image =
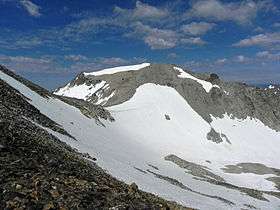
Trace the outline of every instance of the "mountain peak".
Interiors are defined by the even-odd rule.
[[[276,107],[280,104],[279,98],[270,97],[270,92],[266,92],[257,88],[244,85],[239,83],[225,82],[219,79],[218,75],[214,74],[197,73],[191,72],[172,64],[157,64],[146,63],[131,66],[117,67],[103,70],[91,73],[84,73],[80,74],[72,81],[65,86],[55,91],[54,94],[82,99],[91,103],[107,106],[117,105],[125,102],[131,99],[136,92],[138,88],[145,84],[151,83],[163,86],[167,86],[175,89],[190,105],[204,119],[208,122],[212,122],[212,117],[221,117],[225,114],[231,115],[237,118],[244,119],[249,116],[259,119],[265,124],[274,129],[280,130],[280,117],[274,114],[279,112]],[[260,97],[269,102],[269,104],[259,101]]]
[[[6,120],[2,125],[17,123],[13,131],[26,131],[24,139],[38,135],[39,141],[35,138],[32,142],[42,142],[46,146],[51,139],[46,136],[53,137],[79,150],[81,156],[91,160],[95,159],[100,166],[114,176],[128,183],[135,182],[128,191],[133,195],[137,188],[154,193],[197,209],[241,209],[247,204],[262,209],[278,209],[280,196],[279,187],[280,168],[279,161],[280,131],[280,97],[275,97],[271,91],[246,86],[241,84],[224,82],[215,75],[198,76],[173,65],[153,64],[136,71],[126,71],[85,77],[82,73],[65,88],[65,93],[73,94],[76,98],[70,98],[58,96],[43,97],[31,83],[9,72],[0,71],[1,103],[0,121]],[[0,150],[13,142],[10,137],[3,141],[0,137]],[[53,149],[39,149],[45,153]],[[61,193],[60,182],[56,191]],[[87,96],[83,91],[93,91]],[[99,103],[106,105],[106,109],[99,105]],[[93,190],[100,189],[94,184]],[[10,130],[8,135],[15,136]],[[17,134],[19,141],[23,137]],[[76,99],[82,95],[84,99]],[[208,80],[212,77],[212,83]],[[26,147],[31,145],[24,143]],[[98,177],[104,173],[98,173]]]

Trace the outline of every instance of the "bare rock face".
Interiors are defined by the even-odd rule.
[[[130,99],[135,93],[137,88],[142,85],[148,83],[153,83],[174,88],[202,118],[208,122],[212,122],[212,117],[222,118],[226,114],[233,118],[244,119],[248,117],[257,119],[276,131],[280,131],[280,90],[276,88],[266,89],[261,89],[256,87],[252,87],[242,83],[226,82],[222,81],[217,74],[204,74],[185,71],[194,77],[216,85],[207,93],[200,83],[192,79],[179,77],[180,73],[173,65],[161,64],[151,64],[151,65],[136,71],[128,71],[111,74],[107,74],[95,76],[90,75],[86,76],[82,73],[77,76],[69,85],[72,86],[84,84],[89,85],[94,85],[104,81],[104,87],[102,87],[86,99],[93,104],[98,103],[98,99],[109,98],[101,104],[105,106],[113,106],[124,102]]]
[[[220,143],[224,141],[223,140],[220,134],[216,132],[212,127],[211,130],[207,135],[207,139],[212,141],[216,143]]]
[[[224,139],[227,143],[231,144],[229,140],[225,134],[216,132],[212,127],[209,133],[207,133],[207,139],[216,143],[220,143],[224,141]]]

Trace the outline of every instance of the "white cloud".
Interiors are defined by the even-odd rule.
[[[236,58],[237,62],[242,63],[246,62],[248,59],[248,58],[242,55],[238,55]]]
[[[193,70],[191,71],[195,71],[204,67],[208,68],[212,66],[212,64],[210,62],[206,61],[200,61],[190,60],[192,61],[188,61],[183,64],[183,66],[184,66],[188,69]]]
[[[168,11],[164,9],[160,9],[149,5],[147,4],[142,3],[139,1],[136,2],[136,7],[133,12],[133,17],[138,18],[162,18],[167,16],[168,15]]]
[[[280,52],[276,53],[272,53],[268,51],[262,51],[260,52],[259,52],[256,54],[256,58],[257,57],[261,59],[270,60],[280,61]]]
[[[229,60],[226,58],[220,58],[222,59],[218,59],[214,62],[217,64],[218,64],[222,65],[224,64]]]
[[[76,62],[80,61],[84,61],[88,59],[86,56],[80,55],[68,55],[64,56],[65,59],[69,61]]]
[[[261,58],[266,57],[270,54],[268,51],[260,51],[262,52],[258,52],[256,55],[256,56]]]
[[[273,24],[273,27],[278,27],[276,28],[280,27],[280,22],[277,22]]]
[[[266,31],[261,27],[259,26],[255,28],[254,31],[255,32],[262,33],[260,32]]]
[[[262,1],[257,1],[250,0],[234,2],[223,3],[222,1],[218,0],[200,0],[194,1],[191,5],[191,9],[187,13],[187,17],[193,17],[204,18],[219,21],[233,21],[239,24],[247,24],[251,22],[256,16],[258,11],[263,10],[272,10],[273,8],[272,2],[268,0]]]
[[[103,65],[113,66],[117,66],[127,64],[131,61],[127,60],[126,60],[122,58],[116,57],[111,57],[107,58],[98,58],[96,61],[96,63],[99,63]]]
[[[36,17],[37,17],[41,16],[40,9],[41,8],[37,5],[33,3],[29,0],[20,0],[20,3],[23,7],[29,14],[30,15]]]
[[[51,60],[47,59],[40,58],[36,58],[21,56],[12,56],[0,55],[0,62],[10,68],[19,72],[43,72],[47,73],[50,72],[54,72],[55,66],[53,62]]]
[[[170,39],[167,37],[160,37],[152,35],[150,35],[144,38],[145,43],[149,45],[151,48],[152,49],[167,49],[172,48],[176,46],[176,39]]]
[[[180,57],[175,53],[169,53],[167,56],[167,58],[174,59]]]
[[[201,35],[212,29],[215,25],[214,23],[200,22],[194,22],[184,26],[183,29],[186,33],[182,33],[181,25],[183,21],[182,15],[165,4],[165,6],[156,7],[148,4],[137,1],[134,8],[130,9],[125,9],[118,7],[116,7],[111,15],[106,17],[96,17],[88,14],[69,24],[61,28],[55,27],[47,29],[43,29],[36,31],[36,33],[27,32],[24,34],[17,34],[6,38],[0,42],[0,47],[8,49],[28,49],[42,46],[46,46],[54,48],[58,48],[69,49],[74,42],[95,42],[92,37],[105,31],[106,35],[97,41],[100,43],[107,38],[112,38],[117,39],[120,34],[124,37],[134,38],[141,40],[152,49],[168,49],[183,45],[195,45],[200,46],[207,43],[198,36]],[[20,0],[25,5],[31,5],[29,0]],[[37,10],[39,16],[39,8],[34,4]],[[117,31],[118,35],[116,37],[115,35]],[[67,59],[76,59],[70,57]],[[36,15],[36,11],[32,14]]]
[[[204,34],[208,31],[212,29],[216,24],[204,22],[192,22],[192,23],[184,25],[181,27],[182,31],[187,34],[194,35],[200,35]]]
[[[58,37],[66,38],[70,38],[75,40],[78,41],[86,35],[90,33],[92,34],[97,33],[101,30],[108,27],[120,26],[121,28],[123,25],[123,23],[117,19],[111,18],[100,18],[93,17],[89,18],[86,18],[76,22],[74,22],[65,26],[62,30],[58,30],[59,35]]]
[[[163,29],[153,28],[147,25],[142,24],[141,22],[137,22],[134,26],[134,30],[133,34],[136,36],[141,36],[144,41],[147,45],[151,47],[151,49],[166,49],[175,47],[178,41],[178,37],[176,32],[171,30],[165,29]]]
[[[199,37],[191,37],[189,38],[185,38],[181,39],[181,42],[184,44],[199,45],[204,45],[207,43],[204,41]]]
[[[152,6],[148,4],[143,3],[140,1],[136,1],[136,4],[134,9],[124,9],[119,7],[115,7],[114,12],[115,10],[115,13],[120,15],[127,19],[142,20],[144,19],[149,20],[157,19],[166,17],[168,14],[168,10],[164,8],[159,8]]]
[[[6,49],[10,49],[14,50],[19,49],[30,49],[36,47],[37,47],[43,44],[45,42],[39,37],[32,37],[34,36],[28,37],[17,37],[15,40],[15,38],[11,36],[12,37],[8,37],[4,40],[1,40],[0,43],[0,47]]]
[[[232,45],[234,46],[239,47],[243,47],[256,46],[254,45],[261,46],[266,46],[266,47],[275,45],[279,46],[280,44],[280,33],[278,32],[273,33],[259,34],[246,39],[244,39],[234,44]]]
[[[186,37],[181,33],[175,30],[164,29],[154,28],[148,25],[145,25],[140,22],[138,22],[134,24],[134,31],[129,35],[132,36],[139,37],[143,39],[146,44],[152,49],[167,49],[175,47],[181,44],[184,45],[201,45],[199,46],[206,44],[205,40],[204,42],[200,37]]]

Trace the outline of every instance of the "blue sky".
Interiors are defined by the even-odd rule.
[[[280,83],[280,0],[190,0],[150,1],[116,0],[62,0],[58,1],[42,0],[0,0],[0,63],[5,65],[31,80],[49,89],[53,89],[72,79],[76,74],[82,71],[92,71],[113,66],[126,65],[144,62],[165,63],[170,63],[179,65],[194,71],[216,72],[224,79],[258,84],[263,83]]]

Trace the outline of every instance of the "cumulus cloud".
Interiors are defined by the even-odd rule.
[[[207,43],[204,41],[199,37],[191,37],[189,38],[185,38],[181,39],[181,42],[184,44],[199,45],[204,45]]]
[[[67,55],[63,57],[66,59],[64,60],[72,61],[73,62],[84,61],[88,59],[86,56],[80,55]]]
[[[152,49],[167,49],[175,47],[181,44],[186,45],[203,45],[207,43],[204,41],[199,37],[186,37],[177,31],[176,30],[162,29],[154,28],[148,25],[145,25],[140,22],[137,22],[134,26],[134,31],[131,36],[140,36],[148,46]]]
[[[265,28],[263,28],[259,26],[257,26],[254,30],[254,32],[256,32],[260,33],[266,30],[263,29]]]
[[[191,9],[187,13],[187,17],[193,17],[204,18],[219,21],[233,21],[239,24],[246,24],[251,23],[256,16],[258,11],[263,10],[269,10],[274,8],[272,3],[268,0],[264,1],[258,1],[256,2],[251,0],[232,2],[225,3],[219,0],[200,0],[194,1],[191,5]]]
[[[149,4],[136,1],[135,7],[131,9],[124,9],[116,6],[111,16],[105,17],[98,17],[87,15],[79,18],[78,20],[66,25],[61,28],[56,27],[48,29],[42,29],[37,31],[37,33],[29,33],[21,34],[17,36],[9,37],[4,42],[0,42],[0,46],[7,49],[29,49],[42,46],[46,46],[56,48],[65,49],[75,42],[94,42],[93,37],[97,34],[105,32],[108,36],[117,32],[120,36],[141,40],[152,49],[168,49],[183,45],[192,45],[201,46],[207,43],[199,37],[199,36],[204,34],[215,26],[215,23],[199,22],[194,22],[184,25],[181,29],[181,25],[184,20],[180,14],[174,15],[174,11],[165,5],[156,7]],[[26,5],[30,5],[28,0],[22,0]],[[177,18],[177,23],[174,19],[175,15]],[[103,40],[98,39],[98,42],[102,42]],[[76,59],[70,57],[67,59]],[[185,33],[181,33],[183,29]],[[104,35],[104,39],[108,38]]]
[[[40,7],[29,0],[21,0],[19,1],[22,6],[29,14],[30,15],[36,17],[37,17],[41,16],[40,9]]]
[[[10,68],[19,72],[43,72],[47,73],[49,72],[53,72],[55,68],[54,69],[55,66],[53,62],[51,60],[42,58],[37,58],[21,56],[12,56],[0,55],[0,62],[5,65],[6,65]]]
[[[276,33],[271,33],[261,34],[255,35],[246,39],[241,40],[233,45],[233,46],[240,47],[259,46],[263,46],[266,47],[275,45],[279,46],[280,44],[280,33],[278,32],[274,32]]]
[[[29,49],[37,47],[43,45],[44,41],[42,40],[38,37],[34,37],[30,36],[32,37],[25,37],[17,38],[17,40],[16,41],[14,37],[8,37],[8,39],[4,40],[4,39],[0,41],[0,46],[1,48],[14,50],[21,49]]]
[[[180,57],[175,53],[170,53],[166,56],[168,57],[166,58],[173,59]]]
[[[280,22],[277,22],[273,24],[273,27],[277,27],[276,28],[280,27]]]
[[[226,58],[220,58],[222,59],[218,59],[214,62],[217,64],[218,64],[222,65],[224,64],[229,60]]]
[[[168,10],[164,8],[159,8],[152,6],[148,4],[142,3],[141,1],[137,1],[134,9],[124,9],[119,7],[115,7],[114,11],[118,14],[123,16],[126,18],[138,20],[149,19],[157,19],[166,17],[168,14]]]
[[[216,24],[204,22],[192,22],[192,23],[184,25],[181,27],[182,31],[187,34],[194,35],[202,35],[204,34],[213,28]]]
[[[249,61],[249,58],[248,58],[243,55],[239,55],[236,57],[236,61],[240,63],[244,63]]]
[[[142,30],[139,28],[142,28],[144,33],[144,42],[150,46],[152,50],[153,49],[166,49],[171,48],[176,46],[177,42],[177,33],[171,30],[166,30],[155,28],[151,28],[151,27],[140,24],[136,30]]]
[[[113,57],[105,58],[101,57],[103,58],[98,58],[94,61],[97,63],[102,64],[100,65],[113,66],[117,66],[127,64],[131,62],[131,60],[126,60],[122,58],[117,57]]]
[[[256,57],[260,58],[261,59],[271,60],[280,61],[280,52],[276,53],[272,53],[268,51],[262,51],[257,53],[256,52]]]
[[[256,56],[261,58],[269,56],[270,53],[267,51],[260,51],[262,52],[258,52],[256,55]]]
[[[148,36],[144,38],[145,43],[149,45],[151,48],[152,49],[165,49],[172,48],[176,46],[176,39],[172,39],[171,37],[167,37],[170,35],[166,34],[161,34],[165,36],[160,37],[152,35],[148,35]]]

